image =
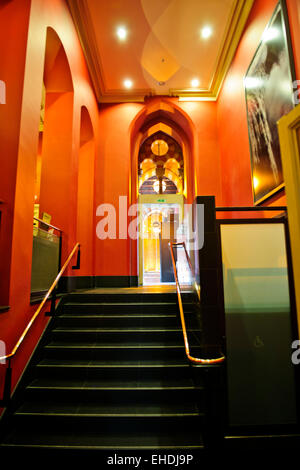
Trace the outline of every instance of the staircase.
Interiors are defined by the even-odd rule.
[[[98,452],[109,457],[116,454],[144,456],[146,463],[149,454],[160,453],[192,455],[193,459],[206,452],[209,411],[208,399],[212,396],[207,384],[208,369],[218,372],[219,366],[192,366],[186,361],[182,332],[179,323],[176,293],[139,293],[134,293],[75,293],[68,296],[56,316],[51,321],[14,395],[11,407],[6,412],[1,422],[0,451],[12,455],[17,449],[19,455],[52,455],[73,452],[79,453]],[[195,339],[193,354],[202,354],[202,348]],[[198,337],[201,330],[196,322],[191,336]]]

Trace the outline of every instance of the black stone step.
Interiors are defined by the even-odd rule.
[[[153,426],[145,428],[143,420],[137,422],[134,429],[127,428],[127,432],[123,432],[118,427],[92,428],[88,427],[80,428],[72,426],[71,431],[68,427],[42,430],[34,428],[29,434],[26,428],[12,429],[2,445],[2,449],[5,447],[19,448],[22,452],[28,447],[32,447],[35,451],[34,456],[40,446],[47,450],[68,449],[73,451],[85,449],[88,450],[109,450],[111,456],[115,451],[130,450],[137,450],[140,456],[140,452],[148,449],[156,453],[159,449],[172,450],[185,450],[183,449],[196,450],[203,449],[203,442],[201,434],[198,430],[190,427],[174,429],[174,422],[169,423],[165,426],[160,421],[159,425]]]
[[[151,328],[156,327],[156,328],[163,327],[176,327],[179,323],[179,319],[177,315],[172,313],[158,314],[151,313],[149,314],[97,314],[87,314],[76,313],[59,315],[56,319],[56,325],[60,327],[67,327],[71,326],[76,327],[95,327],[97,328],[102,327],[106,328],[118,326],[118,328],[135,326],[136,327],[147,327]]]
[[[14,413],[15,417],[27,417],[33,418],[34,416],[41,417],[65,417],[91,418],[95,419],[102,418],[152,418],[166,418],[177,417],[187,418],[200,416],[204,415],[198,409],[196,403],[191,401],[183,402],[169,402],[165,403],[147,402],[147,401],[135,403],[119,402],[108,402],[102,403],[99,399],[95,402],[87,401],[77,402],[49,400],[47,401],[25,401]]]
[[[178,311],[177,303],[173,302],[158,302],[155,304],[148,302],[135,302],[131,301],[126,303],[112,302],[99,302],[83,304],[84,303],[74,303],[68,302],[64,304],[63,311],[65,314],[72,313],[70,314],[78,313],[85,314],[83,313],[114,314],[136,314],[138,313],[143,314],[160,313],[158,314],[167,313],[171,313],[176,314]]]
[[[183,342],[183,334],[181,329],[177,328],[146,328],[142,327],[120,328],[94,328],[72,327],[67,328],[61,327],[57,327],[52,330],[50,337],[52,341],[57,341],[74,342],[78,341],[82,342],[113,343],[126,343],[139,342],[145,344],[149,342],[161,342],[167,344],[171,343],[182,344]],[[189,333],[190,339],[192,342],[196,334],[200,339],[200,330],[190,330]]]
[[[124,381],[129,380],[137,381],[144,380],[154,380],[161,381],[162,379],[179,380],[190,380],[191,373],[189,363],[185,357],[173,361],[169,359],[164,361],[161,359],[156,360],[152,359],[141,361],[136,358],[127,361],[122,358],[119,361],[110,359],[104,360],[99,360],[81,359],[75,362],[71,359],[67,360],[59,358],[55,359],[45,359],[39,362],[36,366],[32,368],[32,376],[38,378],[49,378],[49,380],[55,380],[58,378],[67,378],[81,380],[93,379],[96,380],[114,380],[117,378]]]
[[[103,343],[83,342],[69,343],[53,341],[46,345],[41,353],[44,358],[55,358],[79,360],[85,359],[120,360],[132,360],[137,357],[142,361],[147,360],[176,359],[185,359],[185,349],[182,343],[167,344],[156,342],[150,342],[144,343],[134,342],[125,344],[123,343]],[[203,356],[201,347],[195,348],[195,352],[199,357]]]
[[[112,302],[124,303],[133,302],[143,303],[145,302],[153,304],[164,302],[168,302],[177,303],[177,293],[174,287],[174,292],[170,292],[166,293],[159,292],[157,293],[153,292],[145,293],[147,292],[139,293],[132,290],[128,290],[124,293],[120,292],[108,293],[110,292],[102,293],[70,293],[68,296],[68,301],[74,303],[80,303],[87,304],[91,303]]]
[[[134,407],[139,403],[145,402],[159,405],[167,403],[180,403],[186,401],[203,402],[203,387],[196,387],[191,380],[189,381],[180,380],[176,381],[165,380],[155,381],[151,380],[129,381],[120,381],[118,378],[113,381],[95,380],[60,380],[36,379],[26,387],[24,394],[25,400],[38,402],[55,401],[63,401],[67,400],[70,403],[93,402],[97,401],[101,403],[112,404],[123,403],[130,404]]]
[[[175,389],[182,390],[196,390],[199,388],[195,386],[191,378],[169,378],[163,377],[158,380],[152,378],[146,379],[142,377],[138,380],[124,380],[120,381],[118,377],[115,377],[114,380],[95,379],[95,380],[84,378],[80,379],[67,379],[63,377],[55,380],[51,378],[46,377],[44,378],[37,378],[33,380],[27,388],[34,390],[54,389],[61,390],[67,389],[94,390],[106,390],[110,391],[117,390],[129,390],[171,390]]]

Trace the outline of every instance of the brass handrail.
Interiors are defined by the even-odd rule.
[[[0,357],[0,361],[12,358],[16,353],[21,344],[26,336],[32,325],[42,309],[49,297],[55,288],[58,282],[80,245],[81,244],[77,243],[76,244],[73,249],[60,271],[56,277],[48,291],[44,297],[42,301],[24,330],[21,335],[10,354],[6,355],[7,356]]]
[[[61,232],[63,231],[59,228],[55,226],[44,221],[43,220],[36,217],[33,217],[33,219],[49,227],[50,228],[52,228],[57,231]]]
[[[200,301],[200,289],[201,291],[200,285],[197,284],[196,279],[195,273],[190,257],[186,248],[185,242],[172,242],[171,244],[173,249],[174,246],[182,246],[184,249],[187,260],[191,271],[193,275],[195,287],[199,301]],[[176,271],[177,273],[177,268]]]
[[[176,243],[170,242],[169,244],[171,255],[176,285],[177,294],[180,314],[181,323],[183,332],[184,342],[186,355],[189,360],[194,363],[199,364],[216,364],[224,362],[225,356],[223,355],[217,358],[212,359],[208,359],[196,358],[190,355],[189,343],[188,338],[183,308],[181,294],[180,289],[177,272],[176,264],[173,251],[173,246],[183,246],[190,266],[192,269],[192,264],[187,252],[184,242]]]

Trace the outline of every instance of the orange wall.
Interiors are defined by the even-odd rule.
[[[222,201],[221,186],[220,163],[220,157],[218,137],[217,118],[217,104],[214,102],[179,102],[180,108],[187,114],[194,124],[194,150],[193,159],[196,182],[196,194],[204,196],[215,196],[216,200],[216,205],[220,205]]]
[[[7,276],[3,279],[11,284],[8,299],[3,296],[1,303],[7,299],[11,308],[0,315],[1,340],[6,342],[7,353],[12,348],[33,313],[35,306],[30,306],[30,291],[32,244],[32,223],[39,135],[39,122],[45,54],[45,47],[47,27],[52,27],[59,37],[65,50],[71,73],[74,91],[72,119],[68,129],[68,142],[64,141],[64,148],[70,166],[66,167],[66,160],[54,162],[57,175],[61,169],[65,176],[64,187],[47,186],[48,202],[44,199],[46,212],[50,212],[47,207],[55,201],[55,211],[56,217],[52,220],[55,225],[62,225],[65,230],[63,260],[76,242],[77,187],[78,178],[77,173],[80,136],[80,125],[81,107],[85,106],[89,112],[96,135],[98,127],[98,107],[90,81],[81,46],[65,0],[15,0],[0,6],[0,42],[6,46],[1,53],[0,78],[6,82],[7,92],[7,104],[0,107],[1,150],[0,199],[4,199],[6,207],[1,228],[1,251],[7,254],[4,258]],[[31,335],[25,341],[20,352],[13,362],[13,383],[15,384],[46,322],[46,318],[42,315],[34,326]],[[0,367],[1,381],[3,381],[4,366]],[[59,116],[57,116],[57,126],[59,126]],[[57,200],[58,195],[65,200]],[[7,237],[3,237],[4,230]]]
[[[99,122],[99,158],[97,162],[96,173],[96,185],[95,189],[96,207],[104,203],[111,204],[115,207],[117,215],[117,239],[112,239],[100,240],[96,236],[95,274],[99,276],[126,276],[130,275],[130,245],[129,240],[123,239],[118,239],[119,226],[118,221],[119,196],[127,196],[129,204],[129,185],[131,169],[130,149],[130,126],[132,121],[143,106],[137,103],[127,103],[129,104],[105,105],[100,105]],[[101,217],[96,217],[96,224],[103,218]]]
[[[6,84],[6,104],[0,105],[0,137],[1,147],[0,198],[5,203],[1,206],[2,212],[0,235],[0,275],[1,279],[0,288],[0,305],[9,305],[9,277],[11,262],[11,242],[13,221],[14,197],[17,166],[18,138],[20,130],[20,110],[22,98],[22,89],[24,76],[25,58],[26,47],[16,47],[16,44],[26,44],[30,4],[29,0],[17,0],[13,2],[7,2],[0,7],[0,19],[1,23],[0,34],[1,49],[0,72],[0,77]]]
[[[157,116],[155,112],[173,107],[178,115],[176,125],[190,126],[190,146],[193,151],[190,164],[192,171],[191,178],[195,176],[197,181],[198,194],[209,195],[216,195],[217,201],[221,203],[221,192],[218,143],[217,137],[216,104],[212,102],[194,103],[180,103],[177,99],[157,98],[147,99],[145,104],[134,103],[110,105],[100,105],[99,120],[99,158],[96,171],[96,206],[105,203],[111,204],[116,208],[118,221],[119,194],[127,197],[130,201],[130,181],[133,162],[133,150],[131,146],[131,131],[133,124],[144,111],[147,117],[153,110],[153,119],[159,122],[161,115]],[[136,242],[130,243],[129,239],[118,239],[118,223],[117,226],[117,239],[96,240],[95,272],[96,276],[120,276],[137,275],[136,254],[132,259],[132,252],[137,248],[133,246]],[[96,217],[97,224],[103,217]],[[140,129],[142,128],[143,122],[141,122]],[[134,131],[139,133],[139,128]]]
[[[217,104],[219,109],[217,113],[220,150],[220,160],[222,180],[222,194],[223,204],[230,206],[239,205],[252,206],[253,202],[251,179],[250,151],[249,146],[245,96],[244,92],[243,79],[258,45],[263,31],[270,19],[277,4],[277,0],[256,0],[253,7],[234,59],[223,85]],[[300,6],[298,1],[286,0],[290,19],[297,73],[299,78],[300,55]],[[285,204],[284,191],[268,200],[268,204],[278,205]]]

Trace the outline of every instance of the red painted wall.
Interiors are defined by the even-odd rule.
[[[131,145],[132,141],[131,130],[134,122],[139,123],[135,128],[134,132],[136,136],[148,120],[153,124],[168,119],[169,126],[181,126],[187,136],[192,152],[190,165],[191,173],[189,183],[190,189],[193,185],[191,179],[195,176],[198,194],[211,195],[216,195],[217,203],[221,203],[221,189],[216,115],[217,109],[216,103],[210,102],[190,103],[180,102],[176,99],[156,98],[148,99],[145,104],[133,103],[127,104],[105,105],[100,106],[99,119],[99,158],[96,170],[96,207],[102,203],[111,204],[116,208],[117,220],[117,239],[96,240],[95,272],[96,276],[122,276],[137,275],[136,255],[132,259],[132,252],[134,248],[129,239],[119,239],[118,233],[119,195],[127,196],[131,201],[130,184],[131,177],[133,186],[135,185],[135,179],[133,161],[134,149]],[[97,223],[103,218],[99,216],[95,219]]]
[[[216,199],[216,205],[220,205],[222,201],[220,165],[220,155],[218,138],[217,115],[217,104],[214,102],[179,102],[180,107],[190,118],[194,125],[194,148],[193,161],[196,180],[196,195],[209,196],[214,195]]]
[[[11,350],[33,313],[36,307],[30,305],[30,295],[32,240],[33,236],[32,223],[39,136],[39,124],[45,56],[46,35],[48,26],[53,28],[62,43],[70,69],[74,92],[72,99],[72,114],[68,124],[68,137],[62,142],[63,146],[60,158],[54,155],[56,175],[49,170],[46,178],[49,183],[53,177],[54,184],[45,188],[42,181],[41,194],[45,211],[53,214],[52,222],[56,225],[61,225],[65,231],[63,261],[77,240],[76,231],[78,168],[78,159],[80,140],[80,127],[81,107],[84,106],[88,109],[96,138],[98,127],[98,107],[91,84],[84,57],[72,19],[65,0],[16,0],[2,4],[0,10],[0,41],[7,46],[1,51],[0,78],[6,82],[7,92],[7,103],[0,108],[1,155],[0,196],[6,203],[1,225],[1,263],[4,267],[1,303],[8,302],[11,309],[0,314],[1,340],[5,341],[7,352]],[[34,326],[30,335],[23,343],[19,353],[13,361],[13,384],[15,384],[28,359],[47,320],[42,314]],[[56,123],[46,145],[49,149],[60,129],[64,115],[56,114]],[[2,383],[5,366],[0,365],[0,379]],[[42,179],[47,165],[44,160],[42,164]],[[61,185],[57,185],[57,175],[60,175]]]
[[[1,207],[2,214],[0,232],[0,275],[1,279],[0,288],[0,305],[9,305],[9,289],[11,258],[11,243],[13,220],[15,186],[17,166],[18,140],[20,129],[20,110],[22,98],[22,89],[24,77],[26,47],[16,47],[16,44],[26,44],[28,27],[30,0],[18,1],[2,3],[0,10],[0,19],[1,23],[0,34],[1,50],[0,73],[0,79],[6,83],[6,104],[0,104],[0,140],[1,144],[0,199],[4,201]]]
[[[253,205],[253,201],[251,181],[251,170],[245,99],[243,79],[258,45],[263,31],[270,19],[277,4],[277,0],[256,0],[253,7],[234,59],[223,85],[217,104],[218,108],[217,116],[219,137],[222,193],[223,204],[228,206],[241,205],[249,206]],[[297,73],[299,78],[300,30],[299,26],[300,16],[300,9],[299,2],[292,0],[287,0],[288,11],[290,19]],[[283,191],[266,202],[266,204],[279,205],[286,203]]]

